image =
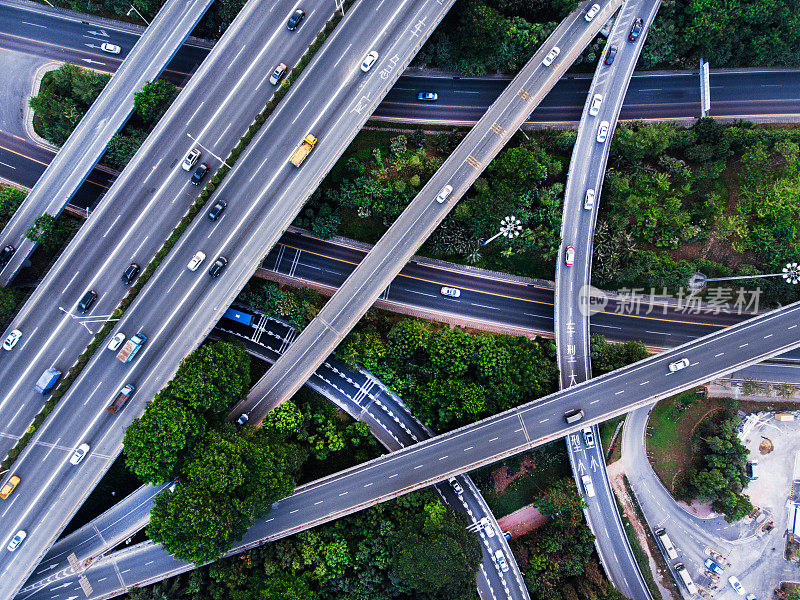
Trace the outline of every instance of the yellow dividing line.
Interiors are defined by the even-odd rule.
[[[46,167],[50,164],[33,158],[29,156],[11,149],[4,146],[0,145],[0,149],[4,150],[10,153],[21,157],[32,162],[42,165]],[[87,178],[87,182],[102,188],[109,189],[109,187],[101,183],[93,181]],[[42,148],[48,152],[53,152],[48,148]],[[18,136],[12,136],[21,140],[26,141]]]
[[[723,325],[698,321],[687,321],[646,316],[647,315],[639,315],[625,314],[603,311],[604,314],[618,314],[619,316],[671,323],[697,325],[704,325],[715,326],[721,328],[727,327],[727,325]],[[544,301],[521,298],[517,296],[459,286],[459,289],[470,291],[481,294],[548,306],[554,306],[554,303]],[[306,250],[287,244],[281,243],[285,248],[292,249],[301,253],[306,253],[345,264],[357,266],[359,263],[327,255],[323,253]],[[407,275],[400,273],[399,276],[404,278],[433,284],[439,286],[443,284],[434,280],[413,276]],[[424,265],[428,268],[443,270],[451,272],[460,272],[429,265]],[[327,242],[353,250],[351,246],[334,242]],[[551,289],[537,286],[530,286],[538,289],[549,290]],[[526,284],[516,284],[509,282],[508,283],[522,286]]]

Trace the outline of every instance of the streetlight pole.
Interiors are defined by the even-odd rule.
[[[495,239],[501,236],[511,239],[520,235],[522,228],[521,222],[517,217],[513,216],[507,216],[502,219],[500,223],[500,231],[496,234],[484,242],[481,246],[485,246]]]
[[[129,10],[126,14],[128,16],[130,15],[131,11],[133,11],[149,26],[150,24],[142,15],[136,8],[132,3]]]
[[[708,278],[701,273],[696,273],[689,285],[696,289],[703,289],[709,282],[730,281],[735,280],[778,277],[782,277],[789,285],[797,285],[800,281],[800,263],[794,262],[790,262],[785,265],[780,273],[745,276],[741,276],[714,278]]]

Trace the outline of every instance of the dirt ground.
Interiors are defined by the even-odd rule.
[[[498,524],[502,531],[511,533],[513,537],[518,537],[540,527],[548,521],[549,517],[540,513],[533,505],[528,505],[510,514],[498,519]]]
[[[491,476],[494,484],[494,490],[496,495],[500,495],[514,480],[525,475],[530,470],[535,468],[535,463],[529,455],[523,455],[522,460],[521,467],[519,471],[513,475],[509,475],[507,466],[505,465],[493,471]]]

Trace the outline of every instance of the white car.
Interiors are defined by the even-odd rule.
[[[448,479],[448,481],[453,488],[457,494],[458,496],[463,495],[463,491],[464,492],[462,487],[454,477],[452,477]]]
[[[584,19],[588,22],[591,22],[595,16],[599,13],[600,9],[600,4],[593,4],[587,12]]]
[[[456,298],[460,297],[460,290],[456,288],[451,287],[443,286],[440,291],[442,295],[451,297]]]
[[[542,63],[545,66],[550,66],[555,59],[560,53],[560,48],[556,46],[557,47],[553,47],[543,60]]]
[[[684,369],[690,365],[690,360],[687,358],[683,358],[673,362],[669,364],[669,372],[675,372]]]
[[[119,46],[106,42],[101,45],[101,50],[108,53],[114,54],[118,54],[121,52],[121,48]]]
[[[193,257],[190,261],[187,266],[188,270],[192,271],[196,271],[198,267],[202,264],[206,256],[202,251],[198,251]]]
[[[736,592],[740,595],[745,595],[745,591],[740,582],[735,576],[729,576],[728,580],[730,584]]]
[[[502,572],[509,572],[509,567],[505,558],[504,554],[502,550],[495,550],[495,559]]]
[[[12,350],[22,336],[22,332],[17,329],[13,329],[4,341],[2,346],[4,350],[8,351]]]
[[[279,63],[271,75],[269,79],[270,84],[277,85],[283,78],[286,74],[287,70],[287,65],[283,63]]]
[[[15,551],[24,540],[28,536],[25,530],[19,530],[10,541],[7,547],[7,551],[11,552]]]
[[[483,517],[478,521],[479,528],[483,529],[488,538],[494,537],[495,533],[495,529],[490,521],[488,517]]]
[[[591,427],[585,427],[582,431],[585,443],[588,448],[594,447],[594,436]]]
[[[595,200],[595,189],[587,189],[586,191],[584,203],[584,209],[588,210],[592,210]]]
[[[449,197],[453,190],[453,187],[450,185],[445,185],[440,191],[436,198],[437,203],[442,203]]]
[[[183,162],[182,165],[183,170],[187,171],[191,171],[192,167],[196,164],[201,154],[200,150],[196,148],[192,148],[188,153]]]
[[[592,99],[591,106],[590,104],[589,114],[592,116],[597,116],[599,113],[603,98],[603,94],[595,94]]]
[[[363,61],[361,65],[361,69],[363,72],[367,72],[371,69],[372,65],[376,62],[379,56],[377,51],[373,50],[367,54]]]
[[[565,254],[565,266],[573,266],[575,258],[575,249],[572,245],[566,247]]]
[[[599,126],[596,139],[598,143],[604,143],[607,138],[609,130],[609,126],[610,126],[608,121],[602,121]]]
[[[90,449],[89,444],[83,443],[75,449],[74,453],[70,459],[70,464],[74,465],[78,465],[88,453]]]
[[[107,349],[113,351],[118,350],[126,338],[125,334],[121,332],[118,332],[107,345]]]
[[[595,497],[595,492],[594,487],[590,477],[587,475],[583,475],[581,478],[582,483],[587,497]]]

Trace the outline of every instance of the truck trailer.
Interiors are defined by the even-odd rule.
[[[309,133],[302,142],[291,155],[289,162],[296,167],[300,167],[303,162],[313,149],[317,141],[316,137]]]

